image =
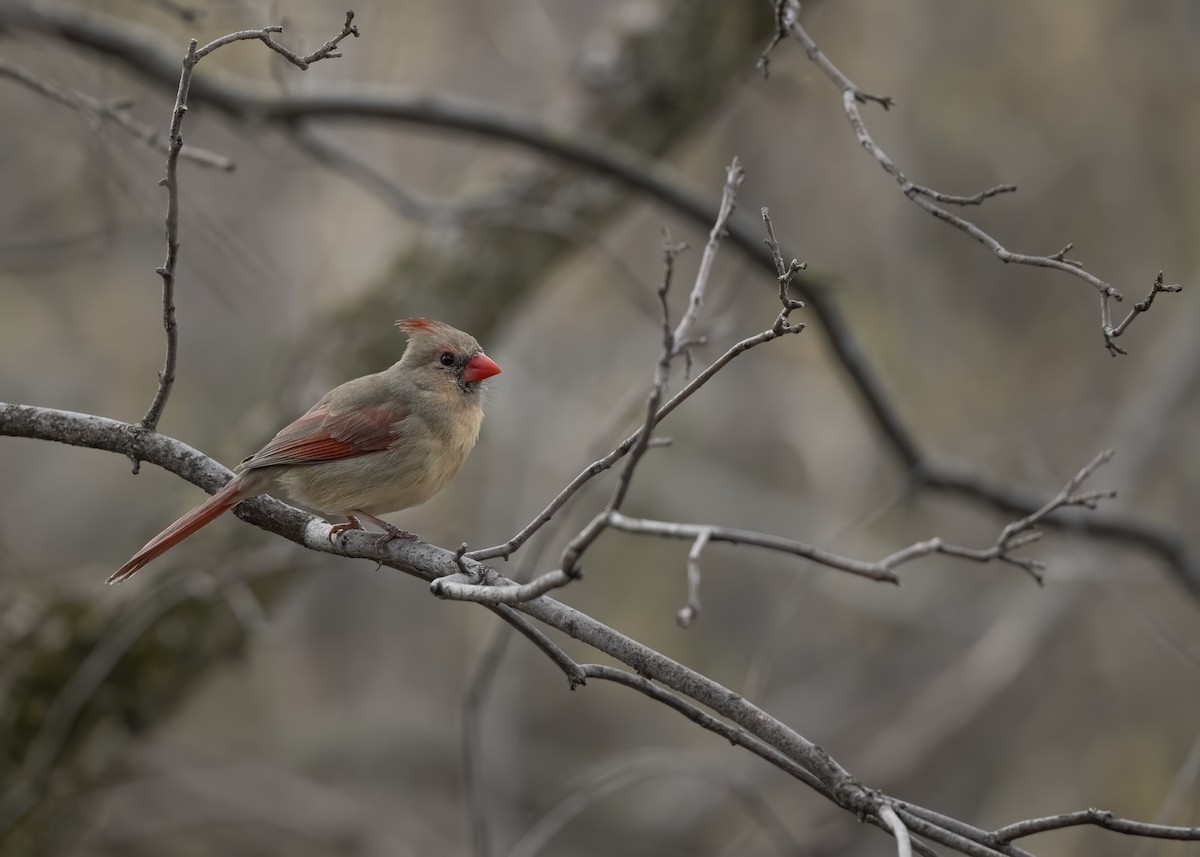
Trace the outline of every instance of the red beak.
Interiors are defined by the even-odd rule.
[[[473,383],[480,381],[501,373],[500,367],[483,353],[479,353],[470,360],[464,369],[463,377],[466,382]]]

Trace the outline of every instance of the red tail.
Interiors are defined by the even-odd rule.
[[[108,578],[107,583],[112,584],[120,582],[132,575],[156,558],[206,525],[220,515],[246,498],[241,492],[243,486],[241,477],[236,477],[217,493],[184,515],[149,542],[128,561]]]

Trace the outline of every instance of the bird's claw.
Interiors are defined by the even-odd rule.
[[[328,535],[328,538],[331,544],[335,544],[338,537],[345,532],[363,529],[362,525],[358,518],[351,515],[346,522],[332,525]]]
[[[376,547],[379,557],[379,563],[376,570],[382,567],[383,561],[383,550],[392,542],[398,540],[405,540],[414,541],[419,540],[419,536],[409,531],[396,527],[385,522],[378,522],[385,524],[385,532],[379,536],[376,542]]]

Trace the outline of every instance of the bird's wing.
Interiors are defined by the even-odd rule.
[[[240,469],[254,469],[278,465],[293,465],[349,458],[387,449],[402,441],[406,412],[394,404],[359,407],[336,413],[329,402],[321,402],[282,430],[258,452],[243,461]]]

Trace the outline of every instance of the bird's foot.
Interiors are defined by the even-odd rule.
[[[331,544],[334,544],[339,535],[345,532],[364,529],[358,518],[352,515],[347,515],[348,521],[333,525],[330,530],[328,537]]]
[[[376,523],[382,526],[386,531],[376,539],[376,548],[378,556],[378,563],[375,570],[378,571],[382,566],[384,558],[384,550],[392,541],[401,540],[420,540],[416,534],[377,520]]]
[[[355,510],[355,514],[369,521],[381,529],[384,533],[376,540],[376,549],[380,556],[380,564],[382,564],[383,549],[392,542],[398,540],[408,540],[412,541],[419,540],[419,535],[397,527],[375,516],[360,510]]]
[[[384,532],[378,539],[377,546],[381,549],[393,541],[400,540],[409,540],[414,541],[419,540],[419,536],[409,531],[385,523]]]

